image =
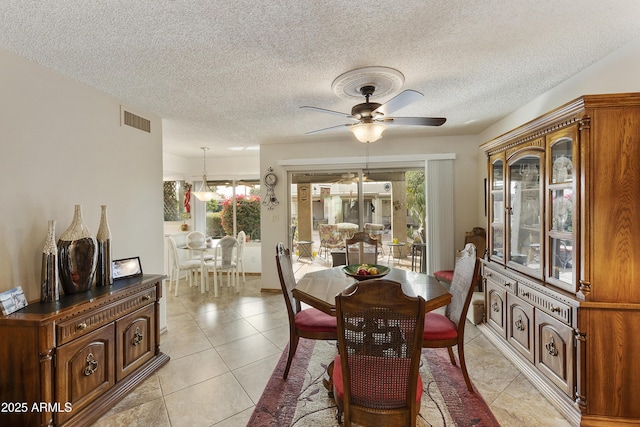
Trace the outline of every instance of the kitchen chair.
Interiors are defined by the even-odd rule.
[[[477,253],[480,258],[484,257],[486,253],[486,232],[484,228],[480,227],[475,227],[470,231],[465,233],[465,245],[472,242],[476,248]],[[434,277],[440,282],[447,285],[451,284],[453,277],[454,270],[439,270],[434,273]],[[475,278],[473,286],[480,291],[482,291],[482,282],[480,273],[479,269]],[[456,262],[459,255],[459,252],[456,258]]]
[[[176,242],[172,235],[168,237],[171,263],[169,286],[169,293],[171,290],[173,281],[175,280],[175,296],[178,296],[178,288],[181,271],[186,271],[189,277],[189,285],[192,286],[192,273],[196,270],[201,270],[201,264],[200,260],[192,259],[186,259],[180,256],[180,252],[188,253],[186,250],[178,250]]]
[[[187,234],[185,242],[186,246],[190,248],[200,248],[206,245],[206,235],[199,231],[192,231]],[[205,261],[211,260],[215,257],[211,254],[207,254],[203,254]],[[192,254],[192,258],[200,260],[200,254]]]
[[[343,247],[344,244],[339,231],[337,225],[333,224],[318,224],[318,230],[320,241],[319,255],[322,256],[323,250],[324,247],[324,257],[326,260],[331,249],[339,248]]]
[[[349,427],[353,423],[372,426],[415,426],[420,407],[423,385],[419,372],[425,311],[425,300],[421,297],[410,297],[403,292],[400,283],[383,279],[356,282],[336,297],[336,310],[339,354],[334,358],[333,379],[334,396],[338,409],[336,417],[340,424],[344,414],[344,425]]]
[[[430,312],[425,315],[423,340],[422,347],[427,348],[447,348],[451,362],[456,367],[456,363],[452,348],[457,345],[459,359],[461,368],[468,390],[473,393],[473,388],[467,370],[464,355],[464,333],[466,321],[466,316],[473,295],[474,285],[474,279],[479,269],[479,264],[476,254],[476,248],[473,243],[468,243],[462,251],[454,269],[453,279],[449,291],[452,295],[452,302],[446,306],[444,314]]]
[[[297,347],[300,338],[319,340],[337,340],[336,318],[315,308],[308,308],[302,311],[300,302],[293,297],[292,291],[296,285],[296,283],[289,249],[285,249],[283,242],[276,245],[276,261],[278,273],[288,315],[290,336],[288,357],[286,366],[284,371],[283,378],[287,378]]]
[[[214,296],[218,297],[218,273],[220,273],[220,280],[222,280],[222,273],[227,271],[227,286],[236,286],[236,291],[239,292],[239,287],[237,283],[238,279],[237,258],[237,253],[238,241],[232,236],[224,236],[219,242],[216,248],[216,255],[213,260],[206,263],[207,271],[213,271],[214,287]],[[208,278],[207,276],[207,290],[209,289]]]
[[[358,264],[377,264],[379,242],[377,239],[373,239],[367,232],[355,232],[353,237],[345,240],[346,258],[347,265]]]
[[[238,275],[241,271],[242,275],[243,283],[246,282],[245,278],[245,274],[243,260],[244,248],[246,244],[246,233],[243,231],[239,231],[237,238],[238,243],[237,252],[237,259]]]

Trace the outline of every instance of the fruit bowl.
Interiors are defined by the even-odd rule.
[[[358,280],[365,280],[379,278],[389,274],[390,268],[386,266],[373,264],[353,264],[343,267],[343,271],[349,276],[353,277]],[[368,271],[365,275],[364,271]]]

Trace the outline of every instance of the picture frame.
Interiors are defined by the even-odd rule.
[[[25,297],[22,287],[19,286],[10,290],[0,293],[0,307],[3,315],[8,315],[25,307],[29,304],[28,303]]]
[[[140,259],[139,257],[133,257],[129,258],[114,260],[112,263],[113,280],[120,279],[131,277],[139,276],[143,274]]]

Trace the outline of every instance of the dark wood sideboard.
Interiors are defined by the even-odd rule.
[[[587,427],[640,425],[640,395],[637,390],[640,379],[640,341],[635,334],[640,321],[640,170],[640,93],[585,95],[482,145],[488,161],[488,257],[483,263],[486,323],[479,328],[573,424]]]
[[[0,317],[0,425],[23,426],[79,426],[90,425],[135,387],[168,361],[169,357],[160,351],[159,302],[162,295],[162,275],[144,275],[118,280],[108,287],[94,287],[85,293],[61,296],[59,301],[51,303],[33,303],[13,314]]]

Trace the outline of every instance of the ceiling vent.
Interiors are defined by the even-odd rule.
[[[128,111],[122,109],[122,123],[140,130],[150,133],[150,120],[146,119]]]

